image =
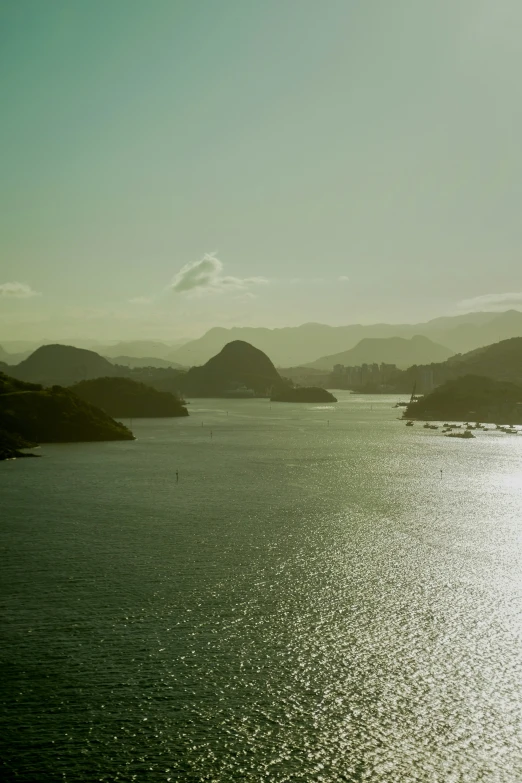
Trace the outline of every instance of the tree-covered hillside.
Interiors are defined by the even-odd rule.
[[[82,399],[100,408],[113,417],[122,418],[176,417],[187,416],[188,412],[182,401],[176,396],[168,392],[159,391],[146,385],[127,378],[104,377],[81,382],[71,387],[72,391]]]
[[[476,421],[503,424],[522,423],[522,387],[511,383],[478,376],[468,375],[447,382],[408,406],[405,412],[405,417],[425,420]]]
[[[236,389],[243,386],[254,391],[258,396],[268,396],[273,389],[283,388],[286,384],[267,355],[248,343],[238,340],[227,344],[220,352],[201,367],[192,367],[184,376],[180,377],[183,391],[189,396],[202,397],[208,397],[219,396],[228,390]]]
[[[117,440],[131,440],[134,436],[126,427],[112,419],[107,413],[85,402],[69,390],[61,387],[55,387],[44,389],[33,384],[26,384],[0,373],[0,430],[8,434],[11,438],[18,438],[21,443],[94,441]]]

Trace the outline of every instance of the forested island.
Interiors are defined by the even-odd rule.
[[[113,420],[108,414],[83,400],[69,390],[58,386],[45,388],[37,384],[23,382],[0,373],[0,454],[2,459],[20,456],[19,449],[32,447],[41,442],[54,443],[63,442],[126,440],[134,440],[132,432],[123,425]]]
[[[278,402],[318,403],[322,403],[337,402],[337,398],[327,390],[319,387],[295,387],[293,388],[287,388],[271,396],[271,401]]]
[[[468,375],[445,383],[430,393],[410,404],[405,410],[404,417],[410,419],[461,421],[478,421],[486,423],[511,424],[522,424],[522,386],[511,383],[478,376]]]
[[[169,392],[157,390],[151,387],[128,378],[118,377],[103,377],[95,379],[83,381],[71,387],[71,391],[83,400],[103,410],[112,417],[121,418],[148,418],[179,417],[188,416],[188,411],[180,398]]]

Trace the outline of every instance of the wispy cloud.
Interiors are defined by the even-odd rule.
[[[223,263],[216,257],[215,253],[204,254],[202,259],[187,264],[175,275],[169,287],[177,293],[192,292],[207,292],[244,291],[253,286],[269,283],[267,279],[262,277],[255,277],[241,278],[223,275]]]
[[[30,285],[18,282],[7,282],[0,285],[0,297],[5,298],[29,298],[40,295],[39,292],[33,290]]]
[[[341,282],[347,282],[349,281],[349,277],[344,275],[342,275],[338,277],[338,281]]]
[[[152,297],[142,296],[138,296],[128,300],[130,304],[137,305],[146,305],[152,303],[153,299]]]
[[[458,304],[459,309],[469,311],[477,311],[484,310],[489,311],[504,310],[510,307],[520,307],[522,304],[522,292],[507,292],[509,293],[488,294],[479,296],[472,298],[461,300]]]

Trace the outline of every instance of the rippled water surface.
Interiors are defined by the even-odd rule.
[[[522,437],[479,432],[475,441],[449,440],[438,431],[404,427],[390,397],[359,397],[341,393],[338,406],[276,405],[264,400],[194,400],[189,420],[134,420],[137,442],[44,446],[41,458],[0,464],[2,669],[1,729],[3,779],[10,781],[324,781],[505,783],[522,780]]]

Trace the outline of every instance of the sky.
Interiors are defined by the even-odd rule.
[[[281,326],[313,321],[326,323],[417,322],[470,310],[522,308],[522,91],[522,2],[516,0],[106,0],[0,0],[0,340],[89,337],[97,339],[174,339],[197,336],[213,326]]]

